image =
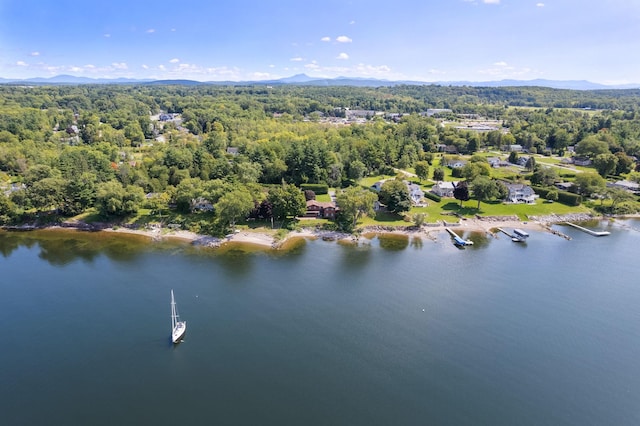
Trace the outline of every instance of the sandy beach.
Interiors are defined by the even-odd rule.
[[[231,243],[245,243],[263,247],[276,249],[280,247],[286,242],[295,238],[306,238],[310,239],[321,238],[327,240],[357,241],[358,235],[365,236],[391,233],[434,240],[436,235],[444,231],[448,228],[457,231],[479,232],[494,235],[499,227],[509,232],[516,228],[537,232],[550,232],[562,236],[562,234],[551,229],[551,225],[568,221],[577,222],[598,218],[587,214],[574,214],[561,216],[556,215],[532,218],[528,221],[521,221],[516,216],[498,217],[485,217],[467,218],[454,222],[443,222],[426,224],[419,228],[413,227],[369,227],[361,229],[358,234],[350,234],[333,231],[318,230],[313,228],[304,228],[290,232],[282,239],[276,239],[276,232],[266,228],[254,230],[239,230],[221,238],[197,234],[192,232],[181,230],[173,230],[154,228],[141,230],[124,227],[104,228],[105,232],[123,233],[141,235],[148,237],[155,241],[167,239],[176,239],[188,242],[194,245],[210,247],[218,247]]]

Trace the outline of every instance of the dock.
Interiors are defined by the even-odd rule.
[[[448,233],[452,236],[454,240],[454,244],[457,246],[463,246],[474,245],[473,241],[469,240],[465,240],[462,238],[449,228],[445,228]]]
[[[593,236],[599,236],[597,237],[610,235],[610,232],[606,231],[594,231],[575,224],[569,222],[565,222],[565,224],[573,227],[589,234]]]

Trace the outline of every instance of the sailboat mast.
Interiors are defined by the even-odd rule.
[[[171,290],[171,313],[172,331],[175,327],[176,323],[176,313],[175,302],[174,297],[173,290]]]

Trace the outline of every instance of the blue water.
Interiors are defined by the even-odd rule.
[[[0,233],[0,289],[5,302],[0,312],[2,347],[0,354],[0,410],[3,425],[128,424],[307,425],[415,425],[438,424],[475,425],[640,425],[640,281],[637,277],[640,234],[638,222],[593,223],[593,228],[611,230],[611,236],[596,238],[569,227],[556,228],[573,238],[569,241],[548,233],[532,232],[526,244],[468,234],[477,244],[464,250],[456,249],[447,234],[437,234],[437,241],[377,238],[356,247],[311,240],[285,253],[220,252],[99,234],[69,233]],[[189,327],[184,342],[174,347],[170,342],[170,288],[174,289],[180,312]]]

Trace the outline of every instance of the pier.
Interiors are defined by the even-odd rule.
[[[569,222],[565,222],[565,224],[573,227],[587,233],[591,235],[600,237],[601,236],[605,236],[610,235],[610,232],[606,231],[594,231],[575,224]]]
[[[459,236],[453,231],[449,228],[445,228],[448,233],[452,236],[454,240],[454,244],[457,246],[463,246],[474,245],[473,241],[467,240],[465,240]]]

